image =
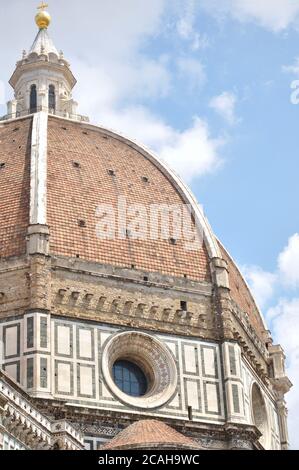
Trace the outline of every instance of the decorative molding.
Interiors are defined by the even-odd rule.
[[[105,383],[117,399],[126,404],[135,408],[148,410],[161,407],[170,400],[176,394],[178,377],[176,363],[170,350],[161,341],[154,337],[144,333],[131,331],[116,334],[112,336],[104,347],[102,357],[102,370],[105,381]],[[111,374],[112,367],[115,361],[122,358],[131,359],[141,367],[149,382],[149,390],[143,397],[131,397],[121,391],[114,382],[113,378]]]
[[[84,448],[82,434],[77,430],[68,422],[64,420],[59,422],[50,419],[44,414],[33,404],[33,400],[28,396],[26,392],[15,384],[4,372],[0,370],[0,413],[4,430],[20,443],[22,443],[25,448],[37,450],[44,450],[52,448],[57,440],[57,433],[63,440],[65,449],[74,450],[80,450]]]

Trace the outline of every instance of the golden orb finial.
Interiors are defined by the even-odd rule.
[[[46,3],[42,2],[38,7],[39,12],[37,14],[35,18],[36,23],[40,30],[41,29],[47,29],[51,21],[51,17],[49,13],[44,9],[48,7],[48,6]]]

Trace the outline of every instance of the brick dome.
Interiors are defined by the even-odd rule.
[[[31,143],[32,121],[31,117],[17,122],[12,122],[4,124],[0,124],[0,229],[0,258],[6,258],[23,255],[26,251],[26,236],[29,223],[30,175],[30,163]]]
[[[173,243],[169,240],[138,240],[128,237],[105,240],[98,239],[96,232],[96,211],[99,204],[108,204],[118,210],[118,197],[125,197],[127,204],[143,204],[148,211],[152,204],[178,205],[187,203],[198,207],[188,190],[172,172],[146,150],[135,143],[111,131],[85,123],[62,119],[55,116],[47,116],[43,135],[36,136],[32,116],[0,123],[0,196],[2,216],[0,220],[0,257],[4,259],[26,255],[26,236],[30,225],[40,224],[40,220],[31,220],[38,211],[44,211],[44,220],[50,232],[49,246],[51,255],[79,259],[105,265],[139,270],[145,273],[156,273],[197,282],[212,283],[210,264],[212,258],[223,258],[227,263],[232,300],[246,313],[253,328],[261,340],[265,329],[263,320],[252,295],[237,267],[226,251],[216,240],[205,218],[201,213],[204,235],[204,242],[200,250],[185,250],[183,239]],[[34,183],[30,171],[35,145],[45,145],[45,155],[43,166],[39,166],[38,183]],[[41,201],[29,200],[39,188]],[[44,192],[39,179],[43,180]],[[34,135],[37,142],[31,141]]]
[[[95,127],[50,118],[48,130],[48,200],[47,213],[50,230],[50,249],[53,254],[76,257],[94,262],[130,268],[133,266],[137,269],[180,277],[186,276],[191,279],[199,281],[210,281],[209,262],[207,251],[205,246],[197,253],[186,251],[181,240],[174,245],[167,240],[134,240],[129,238],[112,240],[100,240],[96,234],[96,209],[99,204],[111,205],[117,213],[119,197],[125,197],[127,205],[143,204],[149,214],[150,204],[182,205],[184,200],[168,176],[162,172],[158,165],[147,159],[137,146],[116,135]],[[86,226],[80,227],[78,221],[82,221]]]

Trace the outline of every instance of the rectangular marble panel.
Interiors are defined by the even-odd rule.
[[[33,316],[27,318],[27,348],[29,349],[34,347],[34,318]]]
[[[234,413],[240,414],[239,413],[241,412],[240,408],[240,404],[239,389],[237,384],[232,384],[232,393],[233,407]]]
[[[48,332],[47,321],[47,317],[40,317],[40,347],[43,348],[47,348],[48,346]]]
[[[210,414],[220,414],[220,402],[219,391],[219,387],[217,383],[207,382],[204,383],[205,402],[206,412]]]
[[[56,393],[67,394],[71,394],[72,392],[72,364],[64,362],[56,361],[56,370],[57,388]]]
[[[232,375],[237,375],[237,366],[235,349],[233,345],[229,345],[228,347],[229,353],[230,373]]]
[[[47,374],[48,376],[47,367],[47,358],[40,357],[40,387],[43,388],[47,388]]]
[[[215,347],[207,347],[203,346],[201,347],[202,357],[202,363],[203,375],[206,377],[215,377],[215,379],[218,375],[217,370],[217,364],[216,351]]]
[[[71,356],[71,327],[58,324],[56,329],[57,339],[56,337],[57,343],[57,354],[60,355],[67,356]]]
[[[28,358],[27,361],[27,388],[29,389],[33,388],[34,384],[34,375],[33,377],[34,371],[34,359],[32,358]]]
[[[198,366],[197,349],[192,345],[184,344],[183,348],[184,354],[184,358],[183,356],[184,362],[184,373],[198,374]]]
[[[4,344],[5,358],[9,358],[18,357],[20,354],[20,323],[9,326],[5,326],[4,329]]]
[[[186,402],[185,404],[187,409],[191,405],[193,409],[195,411],[201,412],[201,407],[200,386],[200,382],[199,380],[191,379],[185,379],[185,397]]]
[[[78,328],[78,357],[82,359],[89,359],[93,360],[93,356],[94,356],[93,352],[94,348],[93,341],[93,333],[91,329],[86,329]]]
[[[95,373],[94,366],[90,366],[86,365],[78,364],[78,368],[77,372],[78,376],[78,394],[79,396],[90,397],[95,397]]]

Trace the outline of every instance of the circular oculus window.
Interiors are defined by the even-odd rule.
[[[102,370],[105,381],[113,395],[126,404],[130,405],[137,408],[150,409],[161,407],[172,398],[175,394],[177,386],[177,370],[175,361],[169,349],[160,341],[148,334],[137,332],[124,332],[115,335],[109,339],[104,348],[102,359]]]
[[[146,377],[141,368],[136,364],[130,361],[126,360],[117,360],[113,366],[113,380],[120,390],[130,396],[140,397],[145,395],[147,391],[148,387],[148,382]]]

